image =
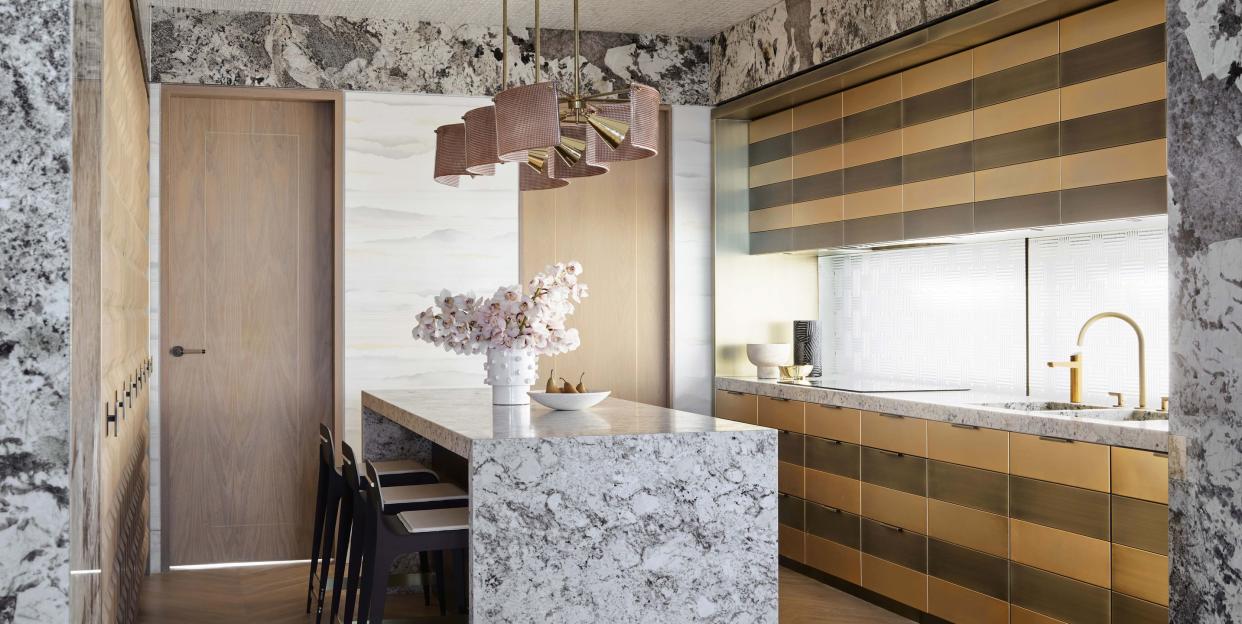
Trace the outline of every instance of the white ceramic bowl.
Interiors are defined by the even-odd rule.
[[[565,410],[570,411],[587,409],[598,404],[610,395],[612,391],[600,391],[598,392],[576,393],[563,393],[529,392],[531,399],[540,404],[555,410]]]
[[[779,366],[791,364],[793,359],[792,344],[747,344],[746,352],[749,361],[757,367],[757,376],[762,379],[772,379],[779,378]]]

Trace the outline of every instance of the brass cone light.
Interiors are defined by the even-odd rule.
[[[608,142],[612,149],[604,159],[609,162],[634,160],[651,157],[658,154],[659,144],[659,116],[660,96],[658,91],[650,86],[639,84],[631,84],[629,91],[629,103],[599,102],[593,104],[603,116],[624,118],[628,120],[631,130],[619,145]]]
[[[436,153],[433,178],[436,182],[457,188],[460,176],[473,174],[466,169],[465,146],[465,128],[463,123],[439,126],[436,130]]]
[[[569,137],[584,144],[584,157],[566,167],[564,162],[557,161],[554,176],[562,179],[584,177],[604,174],[609,171],[608,165],[597,161],[596,157],[601,151],[603,140],[598,138],[589,128],[583,125],[567,124],[562,127],[563,140]]]
[[[519,175],[519,191],[530,191],[549,190],[563,187],[569,184],[568,180],[553,177],[552,173],[557,170],[559,165],[554,157],[546,160],[545,169],[541,173],[525,163],[518,163]]]
[[[599,112],[589,112],[584,115],[586,121],[606,143],[615,149],[623,143],[630,130],[630,125],[625,122],[605,116]]]

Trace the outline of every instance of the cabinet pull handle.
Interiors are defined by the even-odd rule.
[[[883,449],[878,448],[874,448],[874,450],[878,451],[884,454],[896,457],[900,457],[904,456],[904,453]]]
[[[726,393],[729,394],[737,396],[743,396],[746,394],[744,393],[739,391],[729,390],[725,390]]]
[[[887,418],[901,419],[906,418],[901,415],[885,413],[881,412],[875,412],[882,416],[889,417]]]
[[[956,428],[971,430],[978,430],[980,427],[976,425],[965,424],[961,423],[951,423],[951,427]]]
[[[783,402],[787,402],[791,401],[791,399],[779,397],[769,397],[771,400]]]
[[[900,533],[904,532],[903,528],[893,525],[887,523],[872,519],[871,521],[887,529]]]
[[[1038,439],[1045,441],[1071,444],[1075,441],[1065,438],[1050,436],[1040,435]]]
[[[1165,458],[1169,458],[1169,453],[1166,451],[1163,452],[1159,451],[1152,451],[1152,454],[1157,457]]]
[[[828,510],[833,513],[838,514],[842,513],[842,510],[838,508],[833,507],[826,505],[819,505],[822,507]],[[817,504],[819,503],[814,503]]]

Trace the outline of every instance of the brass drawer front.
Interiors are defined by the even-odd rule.
[[[812,469],[854,479],[858,479],[860,475],[860,447],[852,444],[810,436],[805,439],[805,466]]]
[[[861,513],[861,481],[810,469],[804,469],[805,478],[804,491],[806,499],[831,507],[838,508],[856,514]]]
[[[927,460],[921,457],[896,453],[864,447],[861,452],[861,481],[920,496],[926,496],[927,492],[926,480]]]
[[[1010,569],[1010,599],[1013,606],[1013,621],[1040,621],[1028,619],[1020,620],[1017,607],[1058,620],[1072,624],[1109,624],[1110,594],[1107,590],[1044,571],[1014,563]]]
[[[857,585],[861,584],[860,569],[861,552],[856,549],[852,548],[808,534],[806,538],[806,563],[812,567]]]
[[[1169,543],[1168,524],[1168,506],[1163,504],[1113,495],[1112,500],[1112,538],[1113,542],[1167,556]]]
[[[1061,620],[1056,619],[1011,604],[1010,609],[1011,617],[1010,624],[1066,624]]]
[[[856,444],[860,443],[861,414],[860,410],[813,404],[806,404],[805,411],[805,433],[811,435],[839,440]]]
[[[972,590],[999,600],[1008,600],[1008,562],[1006,558],[991,555],[934,539],[927,539],[927,573],[932,576]]]
[[[782,525],[778,527],[779,554],[798,562],[805,562],[805,545],[806,535],[804,532],[788,526]]]
[[[1112,578],[1114,591],[1165,606],[1169,603],[1169,587],[1168,580],[1169,572],[1168,557],[1116,544],[1112,544]]]
[[[927,539],[924,535],[864,518],[861,525],[861,551],[866,553],[923,573],[927,573]]]
[[[1168,454],[1127,448],[1113,447],[1111,451],[1112,455],[1112,492],[1123,496],[1168,504]]]
[[[800,466],[804,465],[805,435],[783,431],[778,431],[778,461],[785,462]]]
[[[1105,492],[1109,491],[1110,477],[1110,447],[1104,445],[1042,437],[1028,434],[1010,433],[1010,472],[1016,475]]]
[[[1169,624],[1169,612],[1167,607],[1155,604],[1114,592],[1112,596],[1112,615],[1114,623],[1137,624]]]
[[[952,423],[929,421],[927,425],[927,449],[929,458],[1003,473],[1009,471],[1009,451],[1008,432],[997,430],[958,425]]]
[[[823,506],[813,503],[807,503],[806,516],[806,529],[809,534],[855,549],[860,547],[860,517],[842,510]]]
[[[928,461],[928,497],[1004,516],[1009,514],[1009,475],[975,468],[934,461]]]
[[[791,527],[801,531],[805,529],[805,501],[794,496],[784,495],[778,495],[778,520],[779,524]]]
[[[926,457],[926,421],[914,418],[863,411],[861,417],[861,445],[919,456]]]
[[[927,611],[933,615],[956,624],[1009,624],[1009,606],[1006,601],[987,596],[960,586],[929,576],[928,580]],[[1007,574],[1001,578],[1006,581]]]
[[[740,393],[722,390],[715,390],[715,417],[723,419],[752,424],[757,424],[757,399],[756,395]]]
[[[1102,540],[1110,540],[1110,495],[1101,492],[1019,477],[1011,477],[1011,517],[1018,519]]]
[[[1007,557],[1009,548],[1008,525],[1008,518],[978,510],[928,498],[927,504],[928,514],[927,527],[929,536],[1001,557]]]
[[[864,553],[861,556],[861,586],[902,603],[920,610],[926,610],[927,575]]]
[[[865,483],[863,482],[861,499],[862,515],[892,525],[920,533],[926,534],[926,498],[920,496]]]
[[[1111,579],[1110,566],[1110,543],[1081,535],[1018,520],[1010,520],[1010,557],[1013,561],[1106,588],[1110,586]]]
[[[759,396],[757,406],[757,424],[767,427],[800,433],[804,432],[804,403],[796,401],[775,398],[764,396]]]
[[[800,466],[784,462],[778,462],[778,491],[782,493],[789,494],[799,497],[804,497],[804,469]]]

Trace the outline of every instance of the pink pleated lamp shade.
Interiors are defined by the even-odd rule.
[[[495,115],[495,109],[491,105],[470,110],[463,115],[465,134],[465,151],[466,167],[469,172],[478,175],[494,175],[495,165],[504,162],[499,159],[497,151]]]
[[[657,155],[659,146],[660,94],[655,88],[640,84],[631,84],[628,103],[608,102],[592,102],[591,105],[596,108],[600,116],[629,122],[629,130],[623,142],[613,150],[606,145],[604,161],[611,162],[642,159]]]
[[[433,176],[436,182],[454,187],[458,186],[460,176],[472,174],[466,169],[465,144],[465,129],[464,124],[458,123],[441,126],[436,129],[436,152]]]
[[[565,166],[553,155],[549,154],[545,166],[545,170],[541,173],[527,163],[523,162],[517,164],[519,171],[519,191],[534,191],[555,189],[569,185],[569,180],[554,177],[556,170]]]
[[[508,162],[520,162],[527,160],[527,150],[549,148],[558,144],[560,140],[560,126],[558,94],[553,83],[548,81],[504,89],[493,98],[495,112],[497,149],[500,160]]]
[[[601,145],[604,141],[596,136],[594,131],[584,125],[576,124],[562,124],[561,131],[563,136],[585,141],[587,145],[585,152],[585,156],[572,165],[562,158],[555,163],[554,177],[563,179],[568,178],[587,177],[606,173],[610,170],[607,164],[595,160],[603,154]]]

